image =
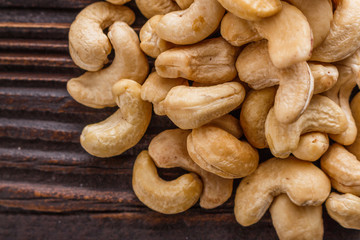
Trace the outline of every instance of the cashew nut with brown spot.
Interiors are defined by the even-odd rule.
[[[245,141],[241,141],[226,131],[209,124],[192,130],[191,134],[187,137],[187,149],[190,156],[200,167],[221,177],[231,179],[244,177],[252,173],[258,165],[259,157],[257,150]]]
[[[177,86],[172,88],[168,93],[165,99],[161,103],[165,113],[175,125],[183,129],[193,129],[201,126],[232,111],[241,104],[245,96],[245,89],[239,82],[228,82],[212,86],[204,87]]]
[[[352,194],[344,194],[342,195],[332,192],[329,197],[325,204],[327,211],[331,218],[338,222],[342,227],[351,229],[355,229],[360,230],[360,198]]]
[[[233,180],[225,179],[204,170],[197,165],[190,157],[187,151],[186,143],[190,130],[173,129],[169,130],[165,130],[152,139],[149,145],[149,154],[159,168],[169,168],[180,167],[189,171],[197,174],[200,176],[203,183],[203,191],[200,197],[200,205],[202,208],[211,209],[219,206],[229,199],[230,195],[231,197]]]
[[[324,172],[330,177],[332,185],[335,189],[343,193],[351,193],[360,196],[360,161],[353,154],[348,151],[342,146],[335,143],[329,149],[326,153],[321,159],[321,167]]]
[[[258,168],[250,175],[244,178],[237,189],[235,197],[235,206],[234,211],[237,222],[244,226],[248,226],[258,222],[265,213],[276,196],[285,192],[292,202],[299,206],[320,206],[327,198],[330,193],[331,187],[329,179],[321,170],[311,163],[299,160],[293,157],[285,159],[272,158],[260,164]]]
[[[171,12],[180,10],[180,8],[176,3],[175,1],[171,0],[157,0],[153,1],[145,0],[135,0],[136,4],[140,11],[145,17],[149,19],[154,16],[157,15],[163,15]]]
[[[324,230],[322,215],[322,206],[298,206],[291,201],[286,194],[282,194],[275,198],[270,208],[270,210],[272,221],[278,236],[280,240],[296,240],[300,239],[307,240],[323,240]]]
[[[69,32],[69,52],[75,64],[84,69],[90,71],[99,71],[108,61],[107,55],[110,54],[112,48],[108,38],[103,32],[103,30],[111,25],[116,21],[123,21],[130,25],[135,21],[135,14],[130,8],[123,6],[118,6],[105,2],[95,2],[82,10],[77,16],[73,23],[71,24]]]
[[[292,153],[295,157],[301,160],[310,161],[315,161],[317,160],[328,150],[329,146],[329,139],[327,134],[326,133],[318,132],[312,132],[301,135],[299,143],[297,149],[295,149]]]
[[[80,142],[83,148],[89,153],[98,157],[110,157],[118,155],[129,149],[137,144],[145,133],[151,119],[152,111],[151,104],[142,100],[140,95],[141,85],[132,80],[123,79],[114,84],[112,90],[113,96],[119,108],[116,112],[104,121],[94,124],[88,125],[84,128],[80,137]]]
[[[108,36],[114,47],[115,51],[115,58],[110,66],[97,72],[87,72],[80,76],[81,77],[71,79],[67,84],[67,89],[69,93],[75,100],[84,105],[95,108],[100,108],[116,106],[116,104],[111,93],[111,89],[114,83],[121,79],[131,79],[141,84],[147,76],[149,67],[147,58],[142,52],[139,46],[139,42],[138,37],[134,30],[124,22],[115,22],[109,29]]]
[[[313,94],[323,93],[324,92],[332,88],[336,83],[338,79],[339,75],[338,69],[333,65],[324,63],[319,63],[309,62],[308,64],[311,70],[314,80],[314,90]]]
[[[192,44],[199,42],[207,37],[215,31],[219,25],[226,10],[215,0],[195,0],[186,10],[172,12],[163,16],[156,26],[156,32],[160,38],[173,43],[181,45]]]
[[[227,42],[223,38],[219,37],[219,38],[208,39],[196,44],[188,46],[181,46],[170,49],[160,54],[155,61],[156,70],[160,76],[167,78],[175,78],[182,77],[197,82],[215,84],[227,82],[232,80],[236,77],[237,73],[235,66],[236,56],[237,58],[238,49]]]
[[[135,161],[133,171],[132,182],[133,190],[140,201],[150,208],[158,212],[166,214],[176,214],[185,211],[194,205],[198,200],[202,191],[202,183],[196,174],[190,173],[182,176],[172,181],[166,181],[160,178],[157,173],[157,170],[153,161],[147,151],[142,151]]]

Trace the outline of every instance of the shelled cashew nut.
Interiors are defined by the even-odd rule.
[[[155,58],[161,53],[175,46],[175,45],[160,38],[158,36],[155,31],[155,29],[162,16],[163,15],[156,15],[152,17],[151,17],[142,27],[139,34],[140,42],[140,47],[144,52],[144,53],[153,58]]]
[[[321,159],[321,169],[330,177],[332,185],[335,189],[341,192],[346,193],[351,193],[360,196],[360,161],[353,154],[348,151],[342,146],[335,143],[329,149]]]
[[[238,17],[244,19],[252,21],[257,21],[263,18],[266,18],[276,14],[282,10],[282,3],[278,0],[254,0],[250,1],[244,0],[239,0],[235,1],[231,0],[218,0],[224,8]]]
[[[154,112],[158,115],[165,115],[165,114],[162,108],[162,104],[158,104],[162,101],[163,101],[168,93],[173,87],[182,85],[187,86],[188,86],[188,81],[182,78],[170,79],[160,77],[156,72],[152,72],[148,77],[144,83],[141,88],[141,97],[144,101],[148,101],[152,103],[154,108]]]
[[[329,197],[325,204],[328,214],[344,228],[355,229],[360,230],[360,198],[351,194],[344,194],[342,195],[332,192]]]
[[[115,58],[110,66],[97,72],[87,72],[80,76],[81,77],[71,79],[67,84],[67,89],[69,93],[75,100],[84,105],[95,108],[101,108],[115,106],[116,104],[111,93],[111,89],[114,83],[121,79],[131,79],[141,84],[147,76],[149,67],[146,56],[142,52],[139,46],[139,41],[137,35],[133,29],[123,22],[115,22],[109,29],[108,36],[114,47],[115,51]]]
[[[331,187],[329,179],[321,170],[311,163],[299,160],[293,157],[285,159],[273,158],[261,163],[254,173],[244,178],[237,189],[235,197],[235,206],[234,211],[237,222],[244,226],[248,226],[258,222],[265,213],[272,202],[274,197],[285,192],[292,202],[299,206],[319,206],[325,201],[330,193]]]
[[[235,66],[236,57],[238,53],[237,48],[231,45],[225,40],[220,37],[218,38],[208,39],[196,44],[188,46],[181,46],[170,49],[160,54],[155,61],[156,70],[160,76],[167,78],[176,78],[180,77],[195,81],[196,82],[215,84],[227,82],[233,80],[237,74]]]
[[[221,36],[226,40],[232,45],[234,46],[238,46],[238,47],[251,42],[256,41],[263,39],[257,32],[249,21],[243,19],[236,16],[230,12],[229,12],[227,13],[226,13],[221,22],[220,33],[221,31]]]
[[[297,63],[303,62],[309,59],[311,55],[313,38],[310,26],[305,16],[299,9],[287,3],[282,1],[282,10],[277,14],[273,16],[253,23],[253,25],[259,34],[269,41],[268,48],[269,53],[272,63],[278,68],[285,68]]]
[[[301,115],[308,105],[312,96],[314,87],[314,80],[308,64],[305,62],[295,64],[290,67],[282,69],[279,69],[273,65],[267,50],[267,40],[263,40],[248,45],[240,54],[236,62],[236,67],[240,80],[249,84],[251,88],[258,89],[273,86],[277,84],[280,85],[277,91],[274,105],[276,117],[280,122],[287,123],[293,122]]]
[[[106,0],[106,1],[116,5],[122,5],[132,0]]]
[[[339,106],[327,97],[318,95],[314,95],[308,107],[300,117],[294,123],[288,124],[280,123],[275,116],[274,109],[270,110],[265,123],[265,135],[271,151],[274,156],[282,158],[285,158],[299,146],[300,135],[309,132],[316,131],[335,134],[338,134],[346,130],[347,126],[347,121],[345,115]]]
[[[329,139],[326,133],[318,132],[312,132],[301,135],[299,143],[297,149],[295,149],[292,153],[295,157],[301,160],[310,161],[315,161],[317,160],[328,150],[329,146]]]
[[[192,130],[187,139],[187,149],[190,156],[196,164],[207,171],[211,172],[221,177],[230,179],[243,177],[252,173],[258,165],[259,157],[257,150],[252,147],[247,142],[239,140],[229,133],[217,127],[210,125],[206,125]]]
[[[135,161],[133,171],[132,182],[133,190],[140,201],[150,208],[158,212],[166,214],[176,214],[185,211],[194,205],[198,200],[202,191],[202,183],[196,174],[191,173],[183,175],[172,181],[165,181],[158,176],[156,167],[147,151],[142,151]]]
[[[336,83],[338,79],[339,74],[338,70],[335,66],[330,64],[322,63],[309,62],[308,64],[311,70],[314,80],[314,90],[313,94],[316,94],[324,92],[332,88]]]
[[[230,198],[232,191],[233,180],[225,179],[206,171],[198,166],[190,157],[187,151],[186,143],[190,130],[172,129],[170,130],[165,130],[152,139],[149,145],[148,150],[150,155],[157,167],[164,168],[169,168],[180,167],[191,172],[193,172],[199,175],[203,183],[203,190],[200,199],[200,207],[208,209],[218,207]]]
[[[160,38],[173,43],[181,45],[192,44],[196,43],[206,38],[216,30],[226,10],[215,0],[195,0],[186,10],[172,12],[164,15],[158,23],[156,28],[156,32]]]
[[[360,93],[357,93],[351,102],[351,109],[354,120],[356,124],[357,129],[360,129]],[[348,150],[358,158],[356,159],[360,159],[360,131],[358,131],[354,143],[347,147]]]
[[[107,36],[103,32],[103,30],[111,25],[116,21],[122,21],[131,24],[135,21],[135,14],[130,8],[123,6],[118,6],[105,2],[95,2],[82,10],[77,16],[74,22],[71,24],[69,32],[69,52],[75,64],[84,69],[90,71],[99,71],[108,61],[107,57],[110,53],[112,48]]]
[[[181,9],[185,9],[189,8],[194,1],[195,0],[175,0],[175,1]]]
[[[110,157],[118,155],[129,149],[137,144],[145,133],[151,119],[152,111],[151,104],[142,100],[140,94],[141,85],[132,80],[123,79],[114,84],[112,90],[114,98],[119,108],[115,113],[103,121],[95,124],[88,125],[84,128],[80,137],[80,142],[83,148],[89,153],[98,157]]]
[[[222,129],[233,135],[234,137],[239,139],[242,136],[243,132],[238,119],[229,114],[227,114],[213,120],[208,124],[210,124],[214,126]]]
[[[360,18],[358,13],[360,10],[360,0],[343,0],[339,1],[333,17],[333,21],[331,22],[330,31],[329,33],[321,45],[314,49],[310,60],[325,62],[334,62],[342,60],[348,57],[354,53],[360,46],[360,30],[359,32]]]
[[[165,113],[174,124],[183,129],[193,129],[201,126],[232,111],[241,104],[245,96],[245,91],[243,86],[237,82],[228,82],[226,83],[205,87],[199,87],[177,86],[172,88],[168,93],[165,99],[161,103]]]
[[[298,206],[291,201],[286,194],[282,194],[275,198],[270,208],[271,217],[275,229],[280,240],[296,240],[300,239],[307,240],[323,240],[324,230],[322,215],[322,206]]]
[[[148,19],[156,15],[163,15],[171,12],[180,10],[180,7],[172,0],[157,0],[153,1],[145,0],[135,0],[137,6],[142,14]]]

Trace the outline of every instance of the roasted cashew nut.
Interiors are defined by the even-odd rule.
[[[110,66],[97,72],[87,72],[79,77],[71,79],[67,84],[67,89],[69,93],[75,100],[84,105],[95,108],[101,108],[115,106],[116,104],[113,98],[112,99],[111,89],[114,83],[121,79],[131,79],[141,84],[147,76],[149,67],[147,58],[142,52],[139,46],[139,41],[137,35],[133,29],[123,22],[115,22],[109,29],[108,36],[114,47],[115,51],[115,58]]]
[[[327,97],[318,95],[314,95],[308,107],[300,117],[294,123],[288,124],[281,123],[277,120],[273,109],[270,110],[265,123],[265,131],[266,139],[269,145],[269,147],[273,155],[277,157],[284,158],[288,157],[290,153],[297,149],[300,139],[300,135],[309,132],[316,131],[335,134],[338,134],[346,130],[347,124],[346,116],[339,106]]]
[[[116,5],[122,5],[132,0],[106,0],[106,1]]]
[[[165,181],[158,176],[156,167],[147,151],[142,151],[138,156],[134,164],[132,182],[133,189],[139,200],[147,206],[155,211],[166,214],[176,214],[185,211],[194,205],[198,200],[202,191],[202,183],[196,174],[190,173],[182,176],[172,181]]]
[[[338,222],[342,227],[351,229],[355,229],[360,230],[360,198],[352,194],[344,194],[342,195],[332,192],[329,197],[325,204],[327,211],[331,218]]]
[[[320,63],[309,62],[308,64],[311,70],[314,80],[314,90],[313,94],[323,93],[324,92],[330,89],[335,85],[338,80],[339,74],[338,70],[335,66],[330,64]]]
[[[329,179],[321,170],[311,163],[299,160],[293,157],[284,159],[273,158],[262,163],[259,166],[252,174],[244,178],[237,189],[235,197],[235,206],[234,211],[237,222],[244,226],[248,226],[258,222],[265,213],[272,202],[274,197],[285,192],[292,202],[299,206],[319,206],[325,201],[330,193],[331,187]]]
[[[297,149],[295,149],[292,153],[295,157],[301,160],[310,161],[315,161],[317,160],[328,150],[329,146],[329,139],[327,134],[326,133],[318,132],[312,132],[301,135],[299,143]]]
[[[357,128],[360,129],[360,93],[357,93],[351,102],[351,108],[352,114],[354,118],[355,123]],[[360,159],[360,131],[357,132],[356,138],[353,144],[347,147],[347,149],[357,157],[357,159]]]
[[[158,23],[156,28],[156,32],[160,38],[173,43],[181,45],[192,44],[199,42],[207,37],[216,30],[226,10],[215,0],[195,0],[190,7],[184,10],[172,12],[164,15]]]
[[[270,210],[272,221],[275,229],[280,240],[295,240],[299,239],[308,240],[323,240],[324,230],[322,215],[322,206],[298,206],[291,201],[286,194],[282,194],[275,198],[269,210]]]
[[[351,153],[347,151],[344,147],[340,145],[335,143],[329,149],[326,153],[321,159],[321,167],[324,172],[330,177],[332,185],[335,189],[341,192],[346,193],[351,193],[360,196],[360,161]]]
[[[149,19],[154,16],[157,15],[161,15],[180,10],[180,8],[176,3],[175,1],[171,0],[157,0],[153,1],[145,0],[135,0],[136,4],[140,11],[145,17]]]
[[[156,70],[160,76],[167,78],[176,78],[181,77],[198,82],[210,84],[217,84],[227,82],[232,80],[236,77],[237,71],[236,73],[235,63],[238,51],[236,47],[230,45],[227,41],[220,37],[220,38],[207,39],[199,43],[188,46],[181,46],[170,49],[160,54],[155,61]]]
[[[239,82],[228,82],[226,83],[205,87],[199,87],[177,86],[172,88],[168,93],[165,99],[161,103],[165,113],[175,125],[183,129],[193,129],[201,126],[232,111],[241,104],[245,96],[245,89]]]
[[[114,98],[119,108],[116,112],[104,121],[94,124],[89,125],[84,128],[80,137],[80,142],[83,148],[89,153],[98,157],[110,157],[118,155],[129,149],[137,144],[145,133],[151,119],[152,111],[151,104],[142,100],[140,95],[141,85],[131,80],[123,79],[114,84],[112,90]]]
[[[77,16],[74,22],[71,24],[69,32],[69,49],[71,57],[76,65],[88,71],[97,71],[101,69],[104,64],[108,62],[107,56],[110,54],[112,47],[107,37],[103,32],[103,30],[111,25],[116,21],[122,21],[131,24],[135,21],[135,14],[130,8],[123,6],[116,6],[106,2],[95,2],[82,10]]]
[[[196,164],[207,171],[211,172],[221,177],[231,179],[244,177],[252,173],[258,165],[259,157],[257,150],[252,147],[251,145],[244,141],[239,140],[229,133],[219,128],[209,124],[192,130],[187,139],[187,149],[190,156]]]
[[[149,153],[157,167],[164,168],[169,168],[180,167],[189,171],[197,174],[200,176],[203,183],[203,191],[200,197],[200,207],[208,209],[218,207],[231,197],[233,180],[225,179],[204,170],[197,165],[190,157],[187,151],[186,143],[190,130],[172,129],[170,130],[165,130],[152,139],[149,145]]]

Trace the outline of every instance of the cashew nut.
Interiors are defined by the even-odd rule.
[[[185,211],[194,205],[198,200],[202,191],[202,183],[196,174],[190,173],[182,176],[172,181],[165,181],[158,176],[156,167],[147,151],[142,151],[138,156],[134,164],[132,182],[133,190],[140,201],[150,208],[158,212],[166,214],[176,214]]]
[[[321,45],[314,49],[310,60],[325,62],[332,62],[339,61],[346,58],[354,53],[360,46],[360,30],[359,32],[360,18],[358,14],[360,10],[360,0],[340,0],[334,13],[333,20],[330,27],[330,31],[326,38]]]
[[[267,50],[267,42],[264,40],[250,44],[241,52],[236,62],[236,67],[240,80],[249,84],[252,88],[257,89],[273,86],[276,84],[281,84],[275,96],[275,113],[277,118],[280,122],[287,123],[293,122],[301,115],[308,105],[313,94],[314,82],[309,66],[306,62],[297,63],[287,68],[279,69],[273,65]]]
[[[67,89],[69,93],[75,100],[84,105],[95,108],[102,108],[116,105],[111,93],[111,89],[114,83],[121,79],[132,79],[141,84],[145,79],[148,73],[149,68],[147,58],[142,52],[139,46],[139,41],[137,35],[134,30],[125,23],[121,22],[115,22],[109,29],[108,36],[114,47],[115,51],[115,58],[110,66],[97,72],[87,72],[80,76],[81,77],[71,79],[67,84]]]
[[[283,159],[273,158],[262,163],[259,166],[252,174],[244,178],[237,189],[235,197],[235,206],[234,211],[237,222],[244,226],[248,226],[258,222],[265,213],[273,200],[274,197],[285,192],[292,202],[299,206],[319,206],[325,201],[330,193],[331,187],[329,179],[321,170],[311,163],[299,160],[293,157],[290,157],[285,160]]]
[[[194,172],[200,176],[204,186],[203,191],[200,197],[200,206],[203,208],[210,209],[219,206],[225,202],[230,198],[232,191],[233,180],[225,179],[204,170],[197,165],[190,157],[187,151],[186,143],[190,130],[173,129],[171,130],[165,130],[152,139],[149,145],[149,154],[159,168],[169,168],[180,167],[189,171]]]
[[[220,31],[223,38],[228,41],[231,45],[236,46],[241,46],[245,44],[263,39],[254,28],[252,24],[248,21],[243,19],[236,16],[230,12],[226,13],[221,22],[221,24]]]
[[[178,4],[181,9],[185,9],[189,8],[194,1],[195,0],[175,0],[177,4]]]
[[[158,0],[154,1],[144,0],[135,0],[137,6],[142,14],[148,19],[156,15],[161,15],[169,13],[173,11],[181,10],[180,9],[180,7],[172,0]]]
[[[84,128],[80,137],[80,142],[83,148],[89,153],[98,157],[109,157],[118,155],[129,149],[137,144],[145,133],[151,119],[152,111],[151,104],[142,100],[140,96],[141,85],[132,80],[123,79],[114,84],[112,91],[115,100],[120,109],[104,121],[94,124],[89,125]]]
[[[243,177],[252,173],[258,165],[259,157],[257,150],[252,147],[247,142],[239,140],[229,133],[217,127],[210,125],[206,125],[192,130],[187,139],[187,149],[190,156],[200,167],[221,177],[230,179]]]
[[[155,61],[156,70],[160,76],[167,78],[176,78],[180,77],[199,82],[213,84],[224,83],[233,80],[237,74],[235,66],[235,61],[238,53],[237,48],[229,44],[227,41],[220,37],[220,38],[209,39],[193,45],[176,47],[168,50],[160,54]]]
[[[313,38],[310,26],[306,18],[300,10],[293,6],[287,3],[282,1],[282,10],[277,14],[273,16],[253,23],[253,25],[259,34],[269,41],[268,48],[269,54],[273,64],[278,68],[285,68],[297,63],[303,62],[309,59],[311,55]]]
[[[132,0],[106,0],[106,1],[116,5],[123,5],[128,2]]]
[[[246,0],[235,0],[237,1],[229,0],[218,0],[224,8],[238,17],[244,19],[252,21],[257,21],[263,18],[266,18],[276,14],[282,10],[282,3],[278,0],[254,0],[250,1]]]
[[[217,29],[224,14],[225,10],[217,0],[195,0],[190,7],[184,10],[172,12],[164,15],[158,23],[156,28],[156,32],[160,38],[173,43],[183,45],[196,43],[206,38]]]
[[[174,124],[183,129],[193,129],[201,126],[211,121],[228,113],[240,105],[244,99],[245,93],[244,87],[239,82],[228,82],[226,83],[205,87],[199,87],[177,86],[172,88],[168,93],[165,99],[161,103],[165,113],[172,120]]]
[[[318,131],[327,133],[338,134],[346,130],[347,126],[347,121],[345,115],[339,106],[327,97],[318,95],[314,95],[308,107],[300,117],[294,123],[288,124],[281,123],[277,120],[274,111],[274,107],[270,110],[265,123],[265,135],[271,151],[274,156],[282,158],[285,158],[298,147],[301,133],[302,134],[313,131]]]
[[[355,123],[357,128],[360,129],[360,93],[357,93],[351,102],[351,108],[352,114],[354,118]],[[357,132],[356,138],[353,144],[347,147],[347,149],[357,157],[357,159],[360,159],[360,131]]]
[[[344,194],[342,195],[332,192],[329,197],[325,204],[327,211],[331,218],[338,222],[342,227],[347,228],[360,230],[360,198],[351,194]]]
[[[292,153],[295,157],[301,160],[310,161],[315,161],[317,160],[328,150],[329,146],[329,139],[326,133],[316,132],[312,132],[301,135],[299,143],[297,149],[295,149]]]
[[[155,31],[155,29],[162,16],[163,15],[157,15],[152,17],[143,25],[143,26],[140,31],[139,36],[141,42],[140,44],[140,48],[149,56],[153,58],[155,58],[161,53],[175,46],[171,43],[159,38]]]
[[[270,210],[272,221],[278,236],[280,240],[296,240],[300,239],[307,240],[323,240],[324,230],[322,215],[322,206],[305,206],[301,207],[296,205],[290,200],[286,194],[282,194],[275,198],[270,208]]]
[[[105,2],[95,2],[82,10],[77,16],[73,23],[71,24],[69,32],[69,52],[75,64],[84,69],[90,71],[97,71],[101,69],[104,64],[108,62],[107,56],[111,51],[112,47],[107,37],[103,32],[103,30],[111,25],[116,21],[123,21],[131,25],[135,20],[135,14],[130,8],[123,6],[118,6]]]
[[[308,64],[311,70],[314,80],[314,90],[313,94],[316,94],[324,92],[332,88],[336,83],[338,79],[339,74],[338,70],[334,65],[322,63],[317,63],[309,62]]]
[[[234,137],[239,139],[242,136],[243,132],[238,119],[229,114],[227,114],[213,120],[208,124],[210,124],[217,127],[222,129],[228,132],[234,136]]]
[[[162,101],[163,101],[168,93],[173,87],[183,85],[188,86],[188,81],[182,78],[170,79],[160,77],[156,72],[152,72],[148,77],[144,83],[141,88],[141,97],[144,101],[148,101],[152,103],[153,103],[154,108],[154,112],[158,115],[165,115],[164,111],[162,108],[162,104],[158,104]]]
[[[324,172],[330,177],[332,185],[335,189],[341,192],[346,193],[351,193],[360,196],[360,161],[351,153],[347,151],[344,147],[340,145],[335,143],[329,149],[321,159],[321,167]]]

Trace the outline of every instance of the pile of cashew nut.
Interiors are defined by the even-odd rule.
[[[68,92],[78,102],[91,108],[120,107],[115,113],[103,121],[85,127],[80,138],[82,147],[89,153],[98,157],[110,157],[119,155],[137,144],[145,133],[150,122],[153,108],[155,114],[168,117],[178,128],[165,130],[152,139],[147,150],[140,153],[134,163],[132,182],[134,192],[140,201],[153,210],[166,214],[180,213],[190,208],[200,200],[200,207],[208,209],[219,207],[231,197],[234,179],[242,178],[235,194],[234,211],[237,222],[243,226],[255,225],[269,208],[275,229],[280,239],[322,239],[324,232],[322,214],[322,203],[331,217],[345,228],[360,229],[360,131],[360,92],[349,102],[356,86],[360,84],[360,0],[286,0],[157,0],[135,0],[140,11],[148,20],[137,35],[130,25],[135,21],[135,13],[123,4],[130,0],[110,0],[91,4],[80,12],[70,29],[69,42],[70,53],[75,64],[88,71],[79,77],[71,79],[67,85]],[[159,177],[156,169],[179,167],[191,172],[171,181],[166,181]],[[266,160],[259,157],[258,149],[269,148],[274,158]],[[113,47],[115,56],[111,64],[104,68]],[[156,59],[150,74],[147,56]]]

